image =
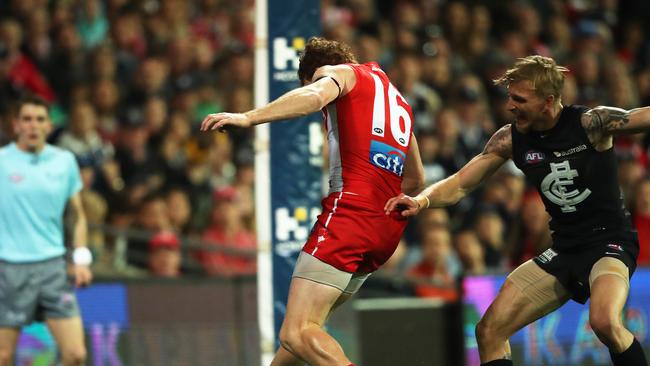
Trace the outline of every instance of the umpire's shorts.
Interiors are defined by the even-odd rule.
[[[73,286],[66,272],[66,263],[63,257],[36,262],[26,263],[11,263],[0,260],[0,327],[20,327],[29,324],[34,321],[41,321],[51,318],[67,318],[79,315],[79,309]]]

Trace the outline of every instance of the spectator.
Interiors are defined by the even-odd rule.
[[[462,230],[454,236],[454,246],[463,267],[463,271],[465,275],[478,275],[485,274],[487,270],[485,262],[485,252],[476,234],[473,230]]]
[[[486,265],[489,269],[496,270],[504,270],[505,260],[504,247],[505,243],[504,236],[504,223],[501,217],[496,210],[487,208],[480,211],[474,222],[474,229],[484,249],[485,255]]]
[[[65,23],[56,29],[55,40],[56,41],[54,50],[47,74],[57,95],[60,103],[65,107],[69,107],[71,103],[71,86],[84,83],[88,78],[90,71],[85,67],[87,60],[79,34],[73,24],[69,23]],[[66,70],[66,72],[61,72],[61,70]]]
[[[148,261],[149,269],[151,274],[158,277],[173,278],[181,277],[181,257],[180,242],[175,233],[163,231],[154,235],[149,241],[149,248]]]
[[[254,185],[255,172],[252,162],[253,161],[245,162],[240,163],[237,167],[233,187],[237,191],[239,208],[247,229],[254,230],[254,212],[255,208]]]
[[[119,163],[124,180],[127,185],[131,185],[137,182],[144,182],[149,192],[152,192],[161,188],[164,180],[164,168],[162,163],[153,149],[148,144],[149,136],[149,132],[143,120],[142,110],[135,108],[127,110],[123,121],[119,140],[116,146],[116,159]]]
[[[441,109],[436,118],[436,135],[439,145],[437,161],[443,168],[445,172],[445,177],[462,167],[471,157],[468,152],[461,148],[460,134],[461,130],[460,119],[457,112],[454,109],[448,108]],[[425,159],[425,155],[423,155],[423,160]]]
[[[153,58],[147,58],[140,63],[138,67],[138,71],[127,100],[127,104],[136,106],[141,105],[150,97],[160,96],[166,99],[171,97],[171,85],[168,80],[170,69],[169,63],[165,59]]]
[[[188,195],[185,190],[179,187],[175,187],[168,190],[165,196],[166,203],[169,211],[169,219],[172,232],[185,235],[188,234],[189,224],[192,211]]]
[[[451,269],[452,265],[450,263],[455,260],[452,256],[451,237],[448,229],[441,227],[429,227],[422,235],[421,245],[422,255],[420,262],[407,270],[407,277],[415,281],[415,291],[418,296],[439,298],[446,301],[452,302],[458,300],[459,293],[456,281],[460,273],[454,273]]]
[[[96,191],[92,189],[95,177],[95,169],[93,159],[87,156],[77,156],[77,161],[80,169],[80,173],[83,184],[83,187],[80,193],[81,202],[85,212],[89,228],[88,231],[88,247],[93,253],[95,258],[101,258],[103,255],[105,242],[103,228],[106,218],[108,209],[108,205],[104,197]]]
[[[13,87],[28,92],[38,95],[48,102],[54,101],[56,96],[42,72],[37,69],[33,61],[26,55],[22,52],[20,48],[23,42],[23,32],[18,22],[11,19],[5,19],[0,21],[0,42],[5,47],[4,56],[5,67],[8,69],[6,77]]]
[[[171,227],[168,208],[163,196],[156,194],[150,194],[143,199],[133,223],[132,228],[138,230],[135,236],[129,240],[127,251],[127,263],[142,268],[146,268],[148,239],[153,233],[161,231],[170,231]]]
[[[213,198],[213,206],[210,226],[202,233],[202,238],[217,250],[211,250],[207,248],[197,251],[197,258],[208,275],[216,275],[227,276],[251,274],[256,273],[256,258],[253,254],[256,248],[255,235],[246,229],[237,202],[237,192],[231,187],[226,187],[215,191]],[[231,253],[228,249],[241,251],[239,253]]]
[[[414,116],[414,133],[418,134],[422,132],[432,132],[434,128],[434,118],[441,105],[440,97],[434,90],[421,81],[420,61],[416,54],[403,53],[397,59],[395,63],[395,68],[391,73],[391,79],[395,80],[396,86],[412,107]]]
[[[618,179],[625,202],[626,207],[632,208],[634,204],[634,189],[638,182],[644,177],[645,173],[644,167],[639,160],[631,156],[627,155],[628,156],[623,156],[618,165]],[[638,148],[638,145],[631,145],[634,147]]]
[[[433,183],[443,179],[448,175],[447,171],[443,165],[439,163],[438,159],[439,159],[441,141],[433,134],[421,133],[418,137],[418,145],[422,159],[424,171],[425,181],[427,183]]]
[[[102,3],[98,0],[85,0],[83,3],[83,10],[77,21],[77,28],[83,43],[86,48],[92,48],[103,43],[108,34],[109,26],[108,22],[103,10]]]
[[[57,145],[72,152],[78,158],[90,159],[90,162],[95,170],[95,174],[99,179],[99,184],[93,187],[98,188],[104,193],[107,194],[121,190],[124,184],[119,167],[114,159],[114,150],[112,145],[108,142],[103,141],[97,130],[97,118],[93,106],[86,102],[79,102],[74,104],[71,110],[69,125],[59,136],[57,141]]]
[[[120,128],[117,114],[119,109],[120,95],[117,84],[111,79],[107,78],[103,78],[95,82],[91,87],[91,99],[98,116],[98,131],[103,138],[115,144],[119,139]]]
[[[50,59],[52,55],[53,45],[49,32],[50,32],[50,16],[46,8],[36,8],[28,15],[29,19],[27,24],[25,44],[26,42],[26,52],[32,59],[39,70],[45,70],[49,65]]]
[[[158,95],[148,98],[144,105],[144,123],[149,133],[149,144],[156,150],[159,148],[162,142],[164,131],[167,127],[168,123],[168,113],[169,115],[168,107],[164,99]]]
[[[544,207],[542,200],[538,192],[534,190],[529,190],[524,197],[520,212],[519,225],[513,236],[514,241],[509,244],[510,248],[510,267],[514,268],[532,258],[538,255],[551,246],[552,242],[551,235],[548,225],[550,218]]]

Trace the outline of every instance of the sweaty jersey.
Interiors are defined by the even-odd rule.
[[[356,83],[352,90],[329,105],[323,110],[327,131],[329,154],[330,194],[336,192],[345,192],[357,197],[361,201],[366,201],[369,208],[383,207],[387,199],[399,194],[404,165],[409,147],[413,121],[411,108],[375,62],[365,64],[349,64],[356,74]]]
[[[517,167],[523,171],[529,183],[533,184],[541,195],[547,211],[551,217],[550,227],[553,232],[554,246],[559,249],[566,249],[590,244],[605,234],[631,230],[630,216],[625,208],[617,178],[617,164],[613,148],[600,152],[594,149],[581,123],[581,116],[589,108],[582,106],[566,106],[562,109],[558,122],[550,131],[531,131],[525,134],[519,133],[513,124],[512,130],[512,158]]]

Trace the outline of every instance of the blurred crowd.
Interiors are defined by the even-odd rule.
[[[149,272],[169,278],[184,274],[242,275],[255,273],[255,239],[253,223],[253,172],[252,131],[244,131],[233,134],[199,134],[198,126],[207,113],[223,111],[243,112],[252,108],[253,82],[254,1],[172,0],[159,1],[95,0],[0,0],[0,142],[5,143],[12,139],[12,101],[27,93],[39,95],[53,105],[50,112],[55,126],[50,142],[73,152],[78,160],[84,183],[82,198],[92,228],[89,245],[97,258],[95,272],[99,275],[145,275]],[[224,248],[231,251],[214,251],[211,247]]]
[[[197,126],[206,114],[220,111],[243,112],[253,107],[254,0],[6,0],[0,4],[0,143],[11,141],[11,102],[26,92],[39,95],[52,103],[51,115],[56,128],[49,140],[77,155],[84,181],[83,201],[93,230],[90,244],[98,259],[96,270],[100,274],[137,276],[148,272],[167,277],[195,274],[225,276],[255,273],[255,247],[252,130],[226,134],[200,134]],[[378,61],[413,108],[417,135],[428,184],[454,173],[482,149],[492,132],[510,120],[505,90],[491,83],[517,59],[533,53],[550,56],[569,68],[563,96],[563,104],[608,105],[629,108],[650,105],[650,26],[644,21],[650,14],[650,3],[609,0],[593,1],[565,1],[323,0],[322,5],[323,35],[350,44],[361,62]],[[404,275],[416,282],[417,294],[454,300],[458,295],[454,282],[461,276],[506,271],[550,246],[548,218],[539,195],[528,186],[520,172],[510,163],[481,188],[453,208],[428,210],[410,224],[402,243],[381,274]],[[642,243],[641,264],[650,264],[650,133],[616,138],[620,182]],[[136,233],[125,238],[121,230]]]

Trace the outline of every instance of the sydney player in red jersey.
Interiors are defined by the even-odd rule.
[[[269,104],[243,114],[225,113],[210,114],[203,121],[202,130],[226,130],[233,127],[250,127],[258,124],[302,116],[322,109],[326,126],[329,147],[330,192],[322,201],[322,211],[297,261],[290,287],[286,314],[279,336],[281,345],[271,365],[302,365],[306,362],[313,366],[326,365],[352,365],[340,346],[322,327],[330,312],[356,292],[368,276],[386,261],[395,250],[406,224],[399,213],[385,216],[382,202],[401,192],[416,192],[422,187],[424,175],[416,140],[412,133],[413,120],[411,108],[376,63],[358,64],[349,47],[341,43],[313,37],[307,44],[300,61],[298,76],[303,86],[287,93]]]

